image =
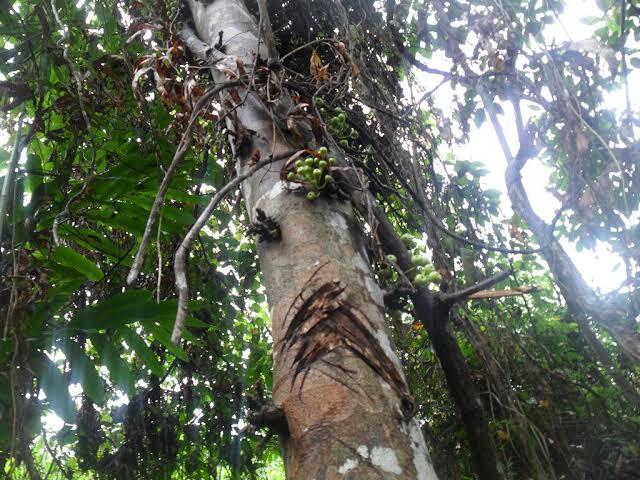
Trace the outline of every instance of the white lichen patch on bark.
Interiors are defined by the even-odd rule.
[[[344,216],[337,212],[331,212],[329,219],[329,223],[335,228],[343,231],[348,229],[348,226]]]
[[[269,203],[273,201],[280,195],[286,191],[284,182],[280,180],[274,183],[269,190],[260,196],[255,202],[254,207],[263,209],[267,215],[272,214],[272,212],[270,212]],[[265,206],[261,205],[266,202]]]
[[[339,467],[338,472],[338,473],[343,475],[354,469],[359,465],[359,461],[356,459],[347,459],[343,465]]]
[[[380,383],[382,387],[385,392],[390,392],[392,391],[392,387],[390,386],[388,382],[381,378],[379,378]]]
[[[412,419],[406,427],[402,427],[402,430],[409,438],[413,455],[413,463],[416,470],[416,480],[438,480],[438,478],[431,463],[429,455],[427,451],[425,442],[416,419]]]
[[[373,447],[370,455],[372,464],[378,467],[388,473],[392,473],[398,475],[402,473],[402,469],[399,464],[397,456],[394,450],[387,447]]]
[[[367,275],[371,275],[370,269],[369,265],[365,259],[365,258],[361,252],[360,252],[352,257],[352,265],[356,268],[362,272]]]
[[[380,346],[383,350],[389,359],[393,361],[398,370],[401,374],[403,376],[400,362],[394,350],[391,345],[388,335],[384,330],[375,328],[373,332]]]
[[[398,475],[402,473],[402,469],[400,465],[395,451],[391,448],[378,446],[372,447],[370,452],[366,445],[359,445],[356,450],[359,455],[365,460],[369,461],[375,466],[387,473],[390,473]],[[348,460],[345,465],[350,461]]]
[[[370,295],[371,298],[376,305],[381,308],[384,308],[384,295],[382,290],[372,276],[370,266],[366,260],[366,254],[360,251],[352,257],[352,266],[361,271],[365,280],[365,286]]]
[[[371,276],[367,276],[365,281],[368,292],[369,291],[371,298],[378,307],[384,308],[384,295],[382,290],[379,286]]]
[[[175,282],[178,289],[183,289],[187,288],[187,279],[185,273],[181,272],[177,272],[175,276]]]

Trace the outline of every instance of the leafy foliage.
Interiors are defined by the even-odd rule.
[[[0,1],[0,108],[5,114],[1,127],[24,150],[13,178],[8,173],[12,141],[0,147],[0,164],[9,193],[0,240],[0,470],[10,478],[39,478],[54,471],[58,478],[282,478],[274,434],[247,428],[247,412],[263,403],[271,388],[271,327],[253,241],[246,236],[247,218],[238,197],[222,202],[190,251],[190,310],[184,342],[177,346],[169,340],[176,312],[172,255],[214,190],[219,190],[235,173],[220,109],[215,103],[196,119],[192,144],[168,189],[141,276],[133,287],[126,287],[126,277],[161,182],[196,103],[205,93],[211,78],[181,42],[177,2],[89,0],[79,2]],[[632,2],[600,2],[594,39],[553,46],[545,36],[545,26],[557,23],[564,2],[432,1],[340,2],[292,0],[268,3],[282,54],[315,40],[336,39],[296,51],[284,61],[291,87],[319,122],[329,126],[335,145],[361,174],[398,231],[432,253],[431,289],[451,290],[474,283],[509,265],[516,273],[504,287],[537,286],[535,294],[469,302],[452,312],[453,329],[491,422],[504,478],[634,478],[640,468],[638,366],[621,353],[609,331],[593,317],[571,309],[544,253],[511,253],[544,247],[530,223],[504,207],[500,192],[484,187],[490,164],[455,157],[455,147],[479,125],[512,111],[520,136],[532,139],[533,159],[551,171],[548,188],[559,200],[554,235],[585,249],[604,241],[620,257],[628,275],[623,289],[600,301],[614,304],[637,335],[638,293],[638,114],[627,79],[640,68],[638,7]],[[401,277],[371,233],[367,241],[380,284],[387,290],[389,323],[441,478],[473,478],[468,441],[430,340],[402,292]],[[419,80],[419,70],[442,79],[452,91],[451,113],[441,111]],[[605,99],[610,91],[623,91],[628,99],[625,111],[610,110]],[[316,180],[319,193],[332,176],[322,170]],[[429,66],[438,55],[448,60],[446,71]]]

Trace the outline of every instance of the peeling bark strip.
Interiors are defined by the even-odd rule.
[[[401,400],[401,408],[405,418],[410,418],[414,415],[416,406],[403,377],[392,360],[386,353],[376,336],[371,333],[376,328],[369,321],[365,315],[347,301],[345,293],[346,287],[342,286],[338,279],[321,284],[304,300],[303,295],[311,286],[305,287],[292,306],[294,312],[293,319],[284,322],[289,325],[279,347],[281,354],[286,349],[298,349],[293,360],[294,370],[291,388],[293,388],[299,375],[303,374],[300,386],[302,390],[307,375],[311,367],[318,362],[322,362],[328,366],[347,374],[351,373],[340,366],[325,359],[330,353],[343,349],[351,352],[366,364],[381,378],[388,383]]]

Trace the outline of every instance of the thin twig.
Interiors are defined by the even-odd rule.
[[[51,455],[53,462],[57,465],[59,469],[64,475],[67,479],[71,480],[72,476],[69,471],[64,468],[57,456],[51,447],[47,439],[46,432],[43,427],[42,432],[43,442],[47,451]]]
[[[540,291],[537,287],[533,286],[531,287],[520,287],[512,289],[488,290],[483,290],[475,293],[467,297],[468,300],[478,300],[487,299],[502,298],[516,296],[522,296]]]
[[[160,237],[161,239],[162,215],[162,211],[159,218],[158,223],[156,241],[156,245],[158,257],[157,279],[156,294],[156,299],[158,304],[160,303],[161,293],[162,267],[162,255],[161,244]]]
[[[542,246],[537,248],[525,249],[518,249],[503,247],[493,246],[484,242],[463,237],[452,231],[447,228],[438,217],[436,213],[432,210],[423,198],[414,191],[402,175],[397,174],[398,179],[407,190],[418,205],[426,214],[433,226],[438,230],[460,243],[473,246],[490,251],[507,254],[531,254],[538,253],[544,250],[547,246]],[[375,145],[374,146],[377,152],[386,164],[389,165],[383,152],[379,151]]]
[[[17,285],[18,271],[15,246],[16,228],[16,208],[15,210],[17,193],[14,187],[12,205],[13,217],[12,222],[11,245],[12,267],[12,273],[10,297],[5,322],[3,334],[3,340],[6,340],[9,329],[13,321],[13,317],[18,301],[18,290]]]
[[[71,71],[75,83],[80,109],[88,131],[91,131],[91,125],[85,106],[82,94],[82,79],[79,73],[75,67],[68,54],[69,32],[59,17],[55,4],[55,0],[51,0],[51,8],[57,24],[61,31],[62,36],[58,43],[66,42],[63,48],[63,57],[67,63]]]
[[[70,41],[69,31],[60,18],[55,5],[55,0],[51,0],[51,7],[53,14],[62,36],[58,42],[58,46],[63,43],[63,56],[71,72],[74,81],[80,109],[93,150],[90,171],[85,177],[83,184],[80,190],[71,196],[65,205],[64,209],[55,216],[52,228],[52,234],[55,246],[59,246],[61,243],[58,232],[61,221],[69,216],[70,212],[70,205],[85,192],[89,184],[95,175],[96,155],[96,148],[93,137],[91,135],[91,123],[87,112],[82,93],[82,78],[71,59],[68,52],[68,45]]]
[[[0,242],[2,238],[4,225],[4,219],[6,212],[6,208],[8,201],[9,193],[11,186],[14,182],[15,172],[22,148],[21,142],[22,134],[23,113],[19,119],[11,157],[9,163],[7,175],[5,176],[0,197]]]
[[[175,255],[174,266],[175,280],[176,288],[178,292],[178,306],[173,330],[171,340],[176,345],[180,342],[184,329],[184,325],[188,310],[189,291],[186,270],[186,259],[191,246],[200,231],[206,223],[214,210],[223,199],[244,180],[252,175],[266,165],[278,159],[276,158],[268,157],[263,160],[259,161],[245,172],[237,176],[218,191],[212,198],[184,238]]]
[[[93,160],[90,168],[90,172],[87,174],[79,191],[70,196],[63,210],[57,214],[54,218],[52,229],[52,235],[54,243],[57,246],[61,245],[61,241],[59,235],[59,226],[62,221],[70,215],[70,206],[76,199],[83,195],[94,176],[95,158],[95,147],[94,145],[93,154]]]
[[[323,43],[334,43],[335,40],[328,38],[322,38],[324,39],[319,39],[311,41],[305,44],[290,51],[281,58],[281,61],[284,62],[284,60],[298,52],[312,46]]]
[[[486,289],[507,278],[514,273],[510,269],[501,272],[495,275],[477,283],[469,287],[455,292],[449,293],[441,294],[442,301],[451,304],[463,300],[476,293]]]
[[[164,202],[164,198],[172,179],[174,173],[179,163],[183,159],[190,147],[192,142],[192,130],[199,113],[210,100],[215,95],[224,89],[239,85],[239,80],[233,80],[218,84],[207,91],[198,101],[195,106],[188,124],[182,136],[178,147],[161,183],[148,218],[140,245],[127,278],[127,283],[130,285],[135,281],[140,272],[148,246],[151,237],[152,229],[161,207]]]

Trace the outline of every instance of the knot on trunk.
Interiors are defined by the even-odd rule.
[[[285,414],[282,408],[278,407],[270,401],[269,401],[262,404],[258,409],[250,411],[247,418],[249,424],[256,430],[266,427],[273,432],[284,434],[286,434],[288,430]]]
[[[281,232],[279,224],[271,217],[267,216],[265,212],[260,208],[256,208],[256,221],[249,226],[247,233],[250,235],[257,235],[258,240],[259,242],[268,241],[276,241],[281,239]]]

